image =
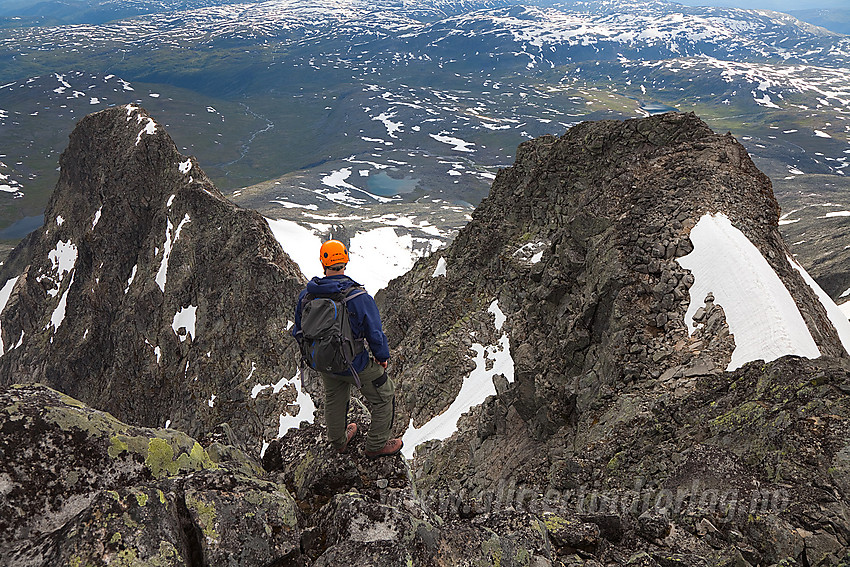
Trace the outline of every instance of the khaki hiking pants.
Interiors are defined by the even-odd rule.
[[[371,424],[366,438],[365,451],[377,451],[382,449],[390,437],[394,416],[394,397],[395,387],[393,382],[386,374],[386,370],[371,358],[369,364],[358,374],[362,385],[360,390],[368,403],[371,416]],[[324,389],[325,403],[324,412],[328,439],[336,449],[343,446],[346,438],[345,429],[348,423],[347,415],[350,398],[350,387],[356,385],[354,377],[327,373],[321,373]]]

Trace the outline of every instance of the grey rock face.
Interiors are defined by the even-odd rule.
[[[704,213],[723,212],[762,252],[796,299],[821,352],[834,357],[847,355],[816,296],[785,259],[788,252],[778,233],[778,210],[769,179],[755,167],[743,147],[730,136],[717,135],[693,115],[672,113],[639,120],[581,123],[559,138],[549,136],[521,144],[514,166],[499,173],[488,198],[474,211],[473,219],[444,253],[419,262],[410,273],[390,284],[380,300],[390,341],[398,354],[396,369],[404,386],[406,411],[417,427],[449,406],[460,387],[460,378],[468,373],[470,335],[474,333],[478,342],[493,340],[492,321],[486,310],[494,299],[507,316],[505,329],[510,337],[516,372],[515,407],[525,421],[534,423],[536,437],[552,434],[572,419],[572,411],[591,408],[601,393],[660,376],[666,370],[702,358],[723,369],[728,365],[732,342],[723,340],[718,311],[703,333],[715,333],[699,342],[688,335],[685,317],[693,276],[675,261],[693,249],[688,233]],[[538,263],[529,263],[522,252],[536,245],[541,252]],[[440,259],[448,266],[446,277],[431,278]],[[427,387],[438,384],[436,395]]]
[[[275,438],[278,417],[296,397],[295,387],[284,388],[279,395],[252,397],[253,386],[275,384],[296,374],[296,347],[286,333],[287,321],[292,320],[293,299],[304,282],[297,266],[282,252],[262,217],[228,203],[191,158],[180,155],[168,134],[139,107],[124,106],[89,115],[78,124],[61,159],[61,176],[45,215],[45,226],[20,245],[0,271],[0,283],[18,278],[0,318],[4,353],[0,358],[0,385],[40,381],[136,425],[171,426],[199,436],[228,421],[237,437],[257,453],[263,439]]]
[[[360,432],[349,445],[345,454],[340,455],[323,438],[323,428],[314,424],[303,424],[299,430],[292,430],[270,445],[264,456],[264,465],[270,472],[270,479],[289,488],[300,511],[302,564],[318,566],[355,565],[397,566],[502,565],[513,566],[554,565],[547,527],[540,517],[524,511],[493,509],[485,515],[470,514],[468,506],[463,518],[457,512],[464,508],[463,495],[444,499],[436,497],[436,493],[420,493],[414,485],[408,465],[401,456],[371,460],[363,455],[363,436]],[[368,430],[369,420],[363,412],[354,411],[352,419],[359,423],[361,431]],[[582,541],[598,542],[590,533]]]
[[[850,416],[850,404],[840,388],[847,376],[847,355],[819,300],[786,260],[787,250],[777,231],[778,209],[769,182],[732,137],[715,134],[693,115],[668,114],[639,120],[579,124],[560,138],[544,137],[521,145],[514,166],[499,173],[491,192],[450,247],[390,284],[378,298],[393,351],[404,415],[399,427],[420,426],[450,406],[470,370],[473,344],[496,345],[502,332],[509,336],[515,379],[459,419],[453,437],[420,445],[412,468],[417,488],[425,494],[464,495],[441,516],[478,523],[507,507],[528,512],[545,523],[553,563],[591,559],[610,564],[682,565],[769,564],[782,561],[839,564],[850,542],[843,514],[849,504],[834,471],[845,469],[840,429],[811,431],[809,418],[823,424],[827,414]],[[694,249],[688,234],[703,214],[722,212],[760,251],[791,292],[823,357],[815,362],[788,357],[766,364],[754,362],[733,373],[725,372],[735,345],[723,306],[708,295],[697,317],[697,332],[689,335],[685,319],[694,277],[675,260]],[[831,447],[818,459],[809,461],[807,446],[825,446]],[[500,330],[494,327],[493,300],[506,318]],[[433,277],[439,261],[446,265],[445,276]],[[822,497],[831,505],[814,513]],[[748,518],[753,505],[760,519]]]

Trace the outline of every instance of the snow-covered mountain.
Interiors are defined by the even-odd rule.
[[[393,226],[412,259],[447,242],[464,223],[467,212],[486,195],[497,170],[512,163],[517,144],[543,134],[560,134],[583,119],[636,117],[671,109],[693,110],[717,130],[734,132],[772,179],[783,209],[841,211],[850,208],[845,195],[848,148],[847,102],[850,98],[848,38],[779,13],[721,8],[693,8],[656,0],[644,2],[354,2],[277,0],[262,2],[122,2],[89,4],[120,15],[73,24],[11,19],[0,38],[0,146],[0,230],[0,237],[14,241],[40,222],[46,199],[56,180],[55,162],[75,121],[92,110],[130,102],[141,105],[170,130],[182,152],[195,155],[229,198],[272,219],[293,222],[318,237],[363,217],[373,220],[349,230],[351,237],[378,219],[401,219]],[[793,251],[836,300],[850,284],[840,267],[845,243],[837,237],[824,253],[822,243],[799,237],[790,240]],[[835,233],[841,229],[811,213],[788,231]],[[402,224],[422,225],[425,231],[411,231]]]

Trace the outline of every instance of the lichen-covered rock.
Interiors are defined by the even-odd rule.
[[[363,453],[364,436],[368,429],[370,421],[364,407],[355,402],[352,417],[359,425],[358,435],[350,442],[345,453],[340,454],[325,439],[323,427],[319,424],[304,424],[298,429],[293,429],[268,446],[262,462],[277,481],[286,485],[294,496],[302,516],[301,523],[305,536],[302,540],[303,553],[320,565],[360,564],[369,565],[431,565],[440,533],[438,526],[440,519],[413,489],[407,464],[401,455],[370,460]]]
[[[49,388],[37,385],[15,385],[0,391],[0,525],[0,563],[7,565],[261,565],[300,555],[296,505],[286,488],[263,478],[262,469],[234,447],[218,446],[212,451],[178,430],[133,427]]]
[[[263,217],[253,211],[243,210],[228,202],[209,180],[193,158],[182,156],[168,134],[141,108],[130,104],[92,114],[79,121],[60,160],[60,178],[45,212],[45,225],[25,239],[0,268],[0,286],[15,281],[8,303],[0,316],[0,384],[35,382],[46,384],[129,423],[149,427],[171,426],[199,438],[227,421],[235,434],[234,442],[258,454],[263,441],[276,437],[280,416],[297,398],[296,388],[280,380],[295,377],[298,357],[294,341],[286,333],[287,322],[293,320],[293,299],[305,282],[297,266],[284,254]],[[256,387],[281,383],[274,395],[256,396]]]

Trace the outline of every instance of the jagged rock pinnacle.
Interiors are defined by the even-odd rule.
[[[292,299],[304,281],[299,270],[281,250],[261,215],[239,208],[226,201],[191,157],[182,156],[164,129],[138,106],[128,105],[92,114],[79,122],[60,161],[61,175],[45,214],[45,225],[20,244],[0,272],[0,281],[14,283],[0,321],[4,352],[0,360],[0,382],[42,382],[131,423],[148,426],[170,425],[198,436],[226,420],[254,452],[277,434],[277,417],[295,397],[294,387],[279,396],[256,395],[255,386],[277,384],[296,375],[295,345],[286,335],[287,321],[292,319]]]

